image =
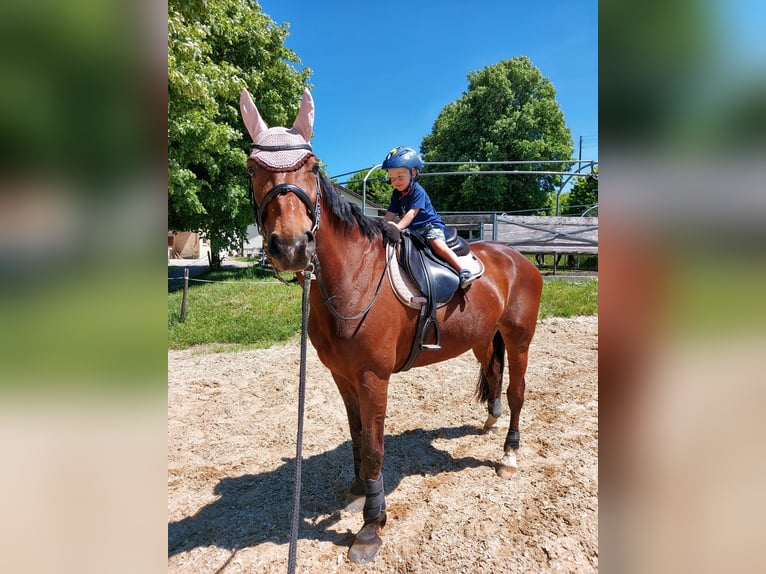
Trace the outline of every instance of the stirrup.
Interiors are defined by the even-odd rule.
[[[465,288],[469,286],[472,282],[476,280],[477,277],[471,273],[471,271],[467,269],[463,269],[459,272],[460,282],[460,287]]]

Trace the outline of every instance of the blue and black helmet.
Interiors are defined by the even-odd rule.
[[[404,146],[400,146],[391,150],[386,157],[382,165],[383,170],[387,169],[403,167],[409,168],[412,175],[412,168],[420,170],[425,166],[419,154],[412,148]]]

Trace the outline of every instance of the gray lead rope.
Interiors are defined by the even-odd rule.
[[[294,574],[296,566],[296,556],[300,509],[301,481],[302,441],[305,395],[306,367],[307,337],[307,324],[309,312],[309,294],[311,281],[313,277],[313,265],[310,265],[310,270],[304,270],[303,275],[302,315],[300,365],[299,392],[298,425],[297,436],[294,493],[294,500],[289,547],[288,564],[288,574]]]

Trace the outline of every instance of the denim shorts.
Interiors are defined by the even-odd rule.
[[[446,241],[445,235],[443,229],[437,225],[432,224],[428,224],[416,230],[429,241],[433,239],[439,239],[443,241]]]

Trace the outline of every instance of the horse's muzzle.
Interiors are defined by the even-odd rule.
[[[315,243],[313,234],[309,231],[297,237],[289,239],[272,232],[268,242],[267,250],[273,264],[279,271],[288,272],[298,272],[304,270],[308,266],[315,251]]]

